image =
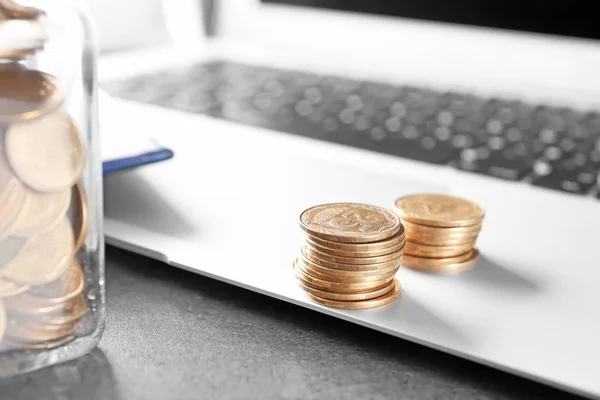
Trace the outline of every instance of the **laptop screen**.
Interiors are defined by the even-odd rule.
[[[265,3],[274,3],[391,16],[504,29],[583,38],[600,39],[600,19],[594,11],[596,2],[585,0],[467,0],[279,0],[261,0]]]

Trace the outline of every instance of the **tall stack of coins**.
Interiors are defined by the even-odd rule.
[[[305,233],[305,241],[299,256],[293,264],[293,269],[300,285],[312,300],[326,306],[345,309],[364,309],[386,305],[395,300],[400,294],[400,285],[395,276],[402,260],[404,247],[404,230],[398,218],[390,211],[370,205],[349,203],[337,203],[316,206],[306,210],[300,216],[300,226]]]
[[[85,146],[77,126],[62,104],[64,100],[61,83],[54,77],[39,71],[31,70],[16,62],[0,63],[0,350],[51,348],[73,339],[80,320],[88,311],[84,297],[85,279],[77,254],[87,234],[87,206],[85,194],[79,181],[86,161]]]
[[[405,228],[406,236],[405,256],[403,261],[403,265],[410,268],[431,272],[445,272],[462,270],[474,265],[479,256],[475,243],[481,229],[485,212],[480,206],[467,200],[451,196],[443,195],[428,194],[402,197],[395,202],[394,211],[400,218]]]

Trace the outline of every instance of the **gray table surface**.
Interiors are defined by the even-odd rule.
[[[86,399],[344,399],[348,398],[371,399],[574,399],[578,397],[495,370],[295,306],[165,265],[124,251],[107,248],[107,329],[98,349],[77,360],[8,380],[0,381],[0,399]]]

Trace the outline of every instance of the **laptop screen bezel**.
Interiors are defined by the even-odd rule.
[[[523,96],[526,100],[563,102],[586,108],[600,108],[600,42],[593,40],[471,26],[465,26],[395,17],[378,16],[264,3],[259,0],[222,0],[217,16],[219,36],[223,39],[268,48],[327,55],[337,54],[372,60],[373,71],[385,76],[387,70],[392,78],[413,79],[416,83],[423,82],[453,88],[513,96]]]

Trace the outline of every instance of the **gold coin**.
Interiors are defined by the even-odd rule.
[[[4,133],[0,132],[0,200],[2,200],[0,204],[4,204],[4,199],[10,188],[10,184],[17,179],[11,169],[6,158],[4,147]]]
[[[78,261],[73,259],[71,267],[60,277],[54,281],[44,285],[33,287],[30,292],[31,295],[45,299],[51,303],[63,303],[79,295],[83,292],[85,284],[83,273]]]
[[[469,268],[475,264],[479,257],[479,253],[477,249],[474,249],[469,252],[460,256],[455,257],[438,259],[409,256],[405,256],[402,264],[404,267],[430,272],[454,272]]]
[[[16,283],[0,278],[0,298],[5,298],[15,296],[25,292],[29,289],[29,286],[16,284]]]
[[[323,280],[331,282],[346,283],[355,283],[380,282],[390,277],[395,275],[398,269],[397,268],[393,270],[387,272],[380,275],[372,276],[347,276],[331,275],[325,274],[319,271],[320,270],[313,269],[308,265],[297,260],[296,261],[295,267],[303,272],[307,274]]]
[[[23,201],[25,196],[24,187],[22,183],[18,181],[12,181],[7,190],[8,192],[4,194],[4,198],[0,200],[0,241],[4,240],[10,235],[11,231],[16,224],[23,206]]]
[[[320,259],[310,254],[306,254],[303,249],[301,252],[301,256],[308,260],[327,268],[349,271],[366,271],[383,270],[391,268],[396,267],[401,264],[402,256],[394,260],[373,264],[349,264],[333,262]]]
[[[365,265],[366,264],[377,264],[395,260],[402,256],[405,248],[401,248],[393,253],[380,256],[370,257],[345,257],[334,255],[320,251],[316,248],[307,243],[303,244],[303,250],[304,254],[313,256],[318,259],[337,263]]]
[[[35,54],[37,49],[0,49],[0,59],[9,60],[14,60],[14,61],[23,59],[27,57]]]
[[[68,307],[60,314],[52,316],[48,316],[41,318],[44,322],[49,324],[58,325],[73,323],[79,320],[86,315],[89,310],[85,301],[82,295],[78,295],[74,300],[70,302]]]
[[[323,248],[353,252],[384,252],[376,255],[384,254],[395,251],[393,248],[402,246],[405,239],[404,235],[405,235],[404,227],[401,226],[398,233],[387,239],[382,241],[371,243],[362,243],[358,244],[342,243],[327,240],[316,237],[306,233],[307,240]]]
[[[62,275],[71,264],[71,258],[74,253],[74,236],[72,227],[66,218],[63,218],[55,227],[43,233],[28,240],[16,257],[11,261],[0,271],[0,275],[14,282],[31,286],[42,285],[53,281]]]
[[[25,198],[22,211],[17,222],[12,230],[12,235],[22,237],[30,237],[41,233],[50,228],[60,221],[66,214],[70,204],[71,196],[71,191],[70,189],[49,193],[45,193],[34,191],[30,189],[25,189]]]
[[[76,236],[75,249],[76,253],[80,249],[87,236],[89,229],[88,206],[87,199],[82,185],[79,181],[72,189],[72,214],[74,227]]]
[[[333,308],[355,310],[379,307],[389,304],[399,297],[401,290],[399,282],[394,279],[394,288],[390,291],[382,296],[366,300],[356,301],[340,301],[323,298],[307,293],[308,296],[314,301],[322,305]]]
[[[350,293],[339,293],[317,289],[298,279],[300,287],[311,295],[325,299],[344,301],[353,301],[366,300],[382,296],[394,289],[396,283],[393,281],[381,288],[369,291]]]
[[[43,298],[35,296],[28,292],[5,299],[5,305],[8,311],[13,315],[20,315],[34,317],[38,318],[45,317],[49,318],[63,315],[76,305],[79,300],[77,297],[74,298],[61,303],[53,302]]]
[[[431,246],[419,244],[417,243],[407,242],[404,251],[405,255],[430,258],[446,258],[459,256],[468,252],[474,247],[474,241],[465,244],[450,246]]]
[[[18,63],[0,64],[0,123],[11,123],[38,118],[57,109],[63,101],[63,92],[60,82],[57,78],[39,71],[30,70]]]
[[[449,237],[439,236],[429,236],[417,235],[409,238],[407,241],[408,242],[431,246],[454,246],[467,244],[476,242],[478,236],[453,236]]]
[[[0,270],[14,258],[20,251],[26,243],[26,239],[11,237],[9,237],[0,242]]]
[[[2,299],[0,297],[0,342],[2,342],[4,335],[6,327],[6,312],[3,303]]]
[[[434,246],[452,246],[475,242],[480,231],[481,225],[476,225],[472,227],[448,228],[422,226],[405,222],[406,230],[406,240],[410,242]]]
[[[325,291],[334,295],[361,295],[378,291],[390,286],[391,282],[387,282],[375,287],[369,288],[366,290],[361,290],[341,288],[323,288],[319,286],[313,284],[303,279],[293,266],[293,270],[300,285],[311,289]]]
[[[48,32],[45,25],[39,21],[9,18],[8,17],[2,18],[2,11],[0,8],[0,37],[5,39],[0,44],[0,57],[5,64],[7,60],[17,61],[28,57],[43,49],[48,40]]]
[[[310,282],[302,277],[306,275],[300,271],[301,270],[294,268],[294,273],[298,281],[301,286],[306,287],[313,289],[330,292],[331,293],[340,295],[359,294],[369,293],[371,292],[378,291],[390,285],[391,280],[386,282],[381,283],[363,288],[358,289],[354,288],[340,287],[326,287]]]
[[[55,325],[39,325],[34,323],[17,320],[10,320],[7,324],[5,335],[10,338],[25,342],[52,342],[66,337],[71,336],[75,333],[77,326],[76,324]]]
[[[406,236],[408,237],[416,235],[425,235],[451,237],[470,236],[476,236],[481,231],[482,225],[481,223],[469,226],[461,227],[434,227],[416,224],[406,221],[402,221],[403,224],[406,230]]]
[[[348,257],[370,257],[387,255],[395,252],[402,249],[404,247],[405,241],[403,240],[396,245],[395,246],[378,250],[366,251],[350,251],[324,247],[317,242],[307,237],[306,239],[306,243],[317,250],[321,252],[337,256]]]
[[[336,203],[316,206],[305,210],[300,216],[300,227],[313,236],[326,240],[347,243],[368,243],[388,239],[397,233],[400,229],[401,225],[398,217],[391,212],[382,208],[370,205],[351,203]]]
[[[36,316],[59,314],[63,312],[67,306],[65,303],[51,303],[43,299],[32,296],[26,292],[25,293],[5,299],[5,306],[13,315],[18,314]]]
[[[12,0],[2,0],[0,3],[0,22],[3,16],[8,20],[12,19],[27,20],[33,20],[41,18],[46,15],[43,10],[31,7],[21,5]]]
[[[392,280],[393,276],[384,280],[372,282],[360,283],[348,283],[330,282],[312,276],[299,269],[294,266],[293,270],[294,270],[297,278],[321,289],[330,290],[337,292],[352,292],[357,291],[361,292],[376,289],[386,284]]]
[[[23,203],[23,199],[25,195],[23,185],[14,174],[10,166],[6,157],[3,143],[4,139],[4,135],[0,134],[0,241],[4,239],[9,235],[12,228],[16,223],[20,213]]]
[[[76,336],[72,335],[55,341],[47,342],[30,342],[20,341],[16,339],[12,339],[5,337],[0,343],[0,351],[23,350],[47,350],[55,348],[60,347],[74,340]]]
[[[429,194],[407,196],[396,200],[394,210],[399,217],[403,220],[417,224],[441,227],[459,227],[480,224],[484,217],[485,213],[481,207],[470,201],[453,196]]]
[[[382,276],[393,272],[398,270],[399,265],[394,266],[386,269],[381,269],[362,271],[347,271],[324,267],[311,261],[300,255],[297,260],[299,262],[310,269],[310,270],[314,270],[326,275],[332,276],[349,277],[365,277]]]
[[[66,110],[62,108],[41,118],[11,125],[6,135],[6,150],[9,163],[17,176],[30,187],[40,192],[52,192],[65,190],[76,183],[82,173],[86,160],[84,143],[74,122]]]

